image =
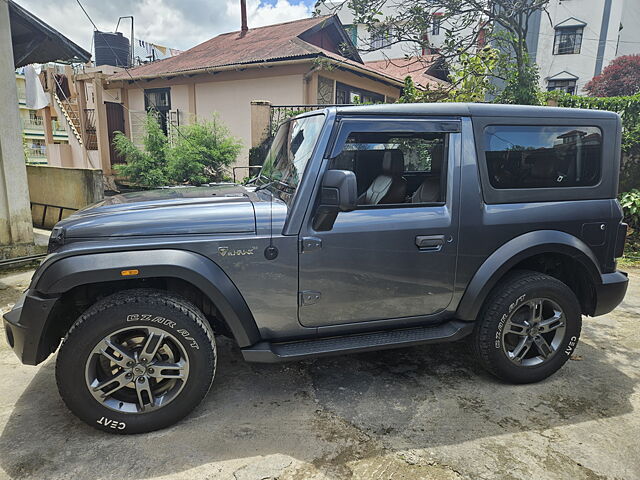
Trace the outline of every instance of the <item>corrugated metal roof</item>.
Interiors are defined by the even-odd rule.
[[[251,29],[244,34],[239,31],[222,34],[198,45],[176,56],[137,67],[115,74],[109,80],[122,80],[132,78],[148,78],[152,76],[164,76],[176,73],[226,66],[275,61],[283,59],[317,55],[321,49],[298,38],[301,34],[331,18],[330,16],[322,16]]]
[[[275,62],[292,59],[326,57],[346,68],[374,75],[397,85],[405,78],[380,68],[371,68],[364,64],[303,40],[300,36],[311,29],[322,28],[323,24],[331,22],[340,25],[335,16],[321,16],[251,29],[245,33],[238,31],[219,35],[176,56],[133,68],[115,74],[108,79],[111,81],[163,77],[189,72],[196,72],[228,66]]]
[[[403,79],[410,75],[416,86],[424,88],[447,84],[446,82],[428,74],[427,71],[433,66],[440,57],[436,55],[427,55],[419,57],[390,59],[366,62],[365,66],[395,78]]]

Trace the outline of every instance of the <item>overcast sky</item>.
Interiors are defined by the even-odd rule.
[[[133,15],[135,19],[135,37],[153,43],[169,47],[185,50],[219,34],[240,29],[240,0],[81,0],[81,3],[101,31],[114,31],[119,16]],[[91,50],[93,27],[82,11],[76,0],[15,0],[19,4],[44,21],[87,50]],[[303,18],[310,16],[315,0],[247,0],[249,28]],[[118,28],[128,36],[130,29],[129,21]]]

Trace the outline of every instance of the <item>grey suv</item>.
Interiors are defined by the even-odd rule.
[[[38,365],[60,346],[55,374],[62,398],[74,413],[92,426],[115,433],[137,433],[165,427],[185,416],[203,399],[212,384],[216,363],[216,334],[234,338],[247,362],[271,362],[457,340],[467,337],[482,365],[504,381],[519,383],[540,381],[557,371],[573,353],[580,335],[582,315],[597,316],[612,311],[624,297],[628,276],[616,270],[616,258],[622,255],[627,230],[616,198],[620,157],[621,122],[615,113],[552,108],[471,104],[408,104],[330,108],[294,117],[280,127],[258,177],[247,186],[224,184],[202,187],[164,189],[111,197],[60,222],[52,231],[48,257],[37,270],[25,295],[5,317],[6,339],[24,364]]]

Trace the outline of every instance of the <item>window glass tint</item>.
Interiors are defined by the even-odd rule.
[[[597,184],[600,179],[600,174],[602,151],[602,131],[597,127],[548,126],[544,127],[528,126],[487,126],[484,133],[485,152],[489,178],[492,186],[499,189],[588,186]]]
[[[373,133],[353,132],[348,137],[341,153],[333,159],[330,168],[335,169],[352,170],[357,177],[359,205],[372,205],[443,202],[445,197],[441,172],[445,170],[446,146],[447,134],[439,133]]]

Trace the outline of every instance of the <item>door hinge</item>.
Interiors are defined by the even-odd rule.
[[[300,240],[299,249],[300,253],[305,253],[322,248],[322,239],[315,237],[304,237]]]
[[[312,305],[316,303],[320,300],[321,296],[321,292],[308,290],[306,291],[299,292],[299,305],[301,306]]]

